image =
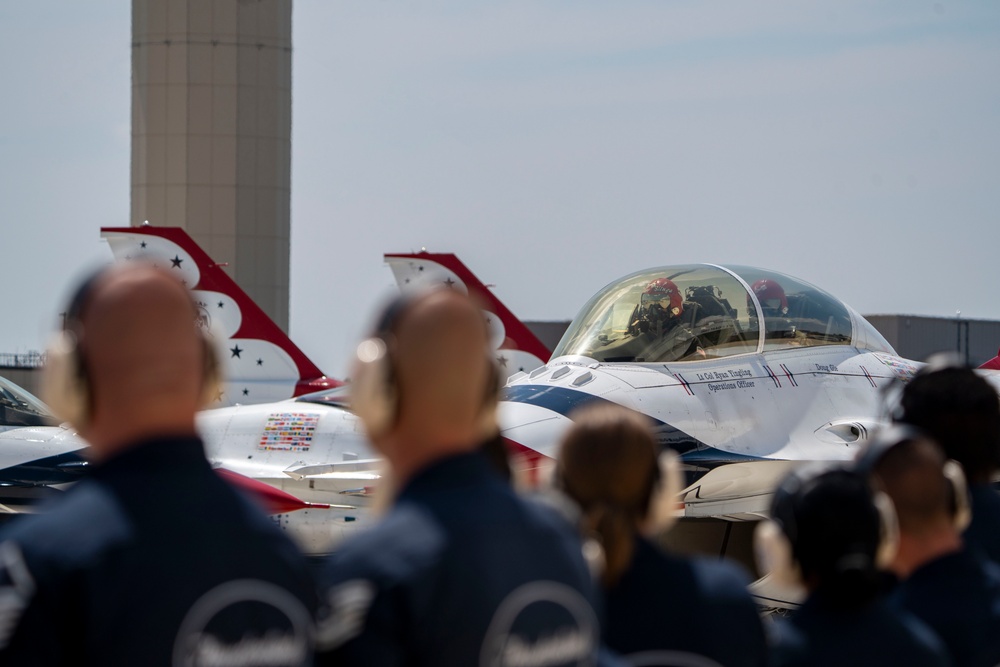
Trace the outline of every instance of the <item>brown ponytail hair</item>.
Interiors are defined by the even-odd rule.
[[[657,450],[648,421],[640,414],[616,405],[602,405],[582,409],[573,415],[574,424],[562,439],[557,466],[556,481],[567,495],[579,505],[583,515],[581,529],[597,538],[603,549],[605,565],[601,577],[601,584],[606,588],[616,584],[631,562],[640,525],[647,516],[654,489],[659,481]]]

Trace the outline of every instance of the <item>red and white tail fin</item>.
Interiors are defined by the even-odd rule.
[[[998,351],[998,355],[982,364],[979,368],[981,369],[996,370],[1000,370],[1000,351]]]
[[[491,328],[492,341],[501,370],[509,376],[519,372],[527,372],[544,364],[552,353],[454,254],[422,252],[413,254],[386,254],[383,259],[390,267],[400,288],[405,290],[437,283],[463,290],[481,301],[493,316],[487,318]]]
[[[192,290],[198,304],[200,320],[219,346],[224,366],[225,388],[213,408],[238,403],[246,404],[270,402],[338,386],[343,383],[327,377],[249,297],[222,268],[207,255],[182,228],[144,226],[101,229],[102,237],[107,240],[116,259],[121,260],[145,258],[177,272]]]

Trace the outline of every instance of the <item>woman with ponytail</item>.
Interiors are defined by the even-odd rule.
[[[664,552],[651,541],[651,536],[665,530],[673,520],[680,484],[679,466],[672,451],[660,454],[645,416],[614,404],[587,408],[573,415],[574,425],[561,442],[554,483],[580,507],[583,536],[600,545],[603,556],[596,569],[605,599],[604,643],[635,665],[723,665],[727,667],[762,666],[765,661],[765,639],[757,610],[746,588],[747,579],[737,567],[726,562],[685,557]]]

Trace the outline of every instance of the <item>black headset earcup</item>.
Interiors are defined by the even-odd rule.
[[[772,520],[768,519],[760,522],[754,531],[754,548],[755,558],[762,575],[771,575],[772,580],[777,584],[784,587],[801,588],[803,584],[801,570],[793,555],[793,546],[778,523]]]
[[[943,474],[948,481],[952,492],[954,513],[953,522],[956,530],[960,533],[964,532],[971,522],[972,516],[971,504],[966,479],[961,466],[957,461],[950,459],[944,463]]]
[[[502,380],[498,366],[492,355],[488,355],[487,359],[488,369],[489,369],[486,390],[484,400],[484,407],[491,409],[495,409],[500,397],[502,386]]]
[[[418,291],[401,293],[391,300],[383,309],[377,320],[373,335],[360,343],[356,348],[354,370],[350,391],[351,409],[362,421],[370,438],[380,437],[392,429],[398,416],[399,400],[392,357],[386,342],[392,339],[394,327],[422,292]]]
[[[67,330],[57,333],[48,346],[46,354],[46,362],[41,379],[41,397],[51,410],[55,417],[78,428],[85,427],[89,420],[90,402],[90,391],[86,376],[81,367],[76,336]]]
[[[882,416],[884,421],[888,423],[900,423],[905,421],[905,411],[903,407],[903,398],[906,382],[898,377],[895,377],[882,391],[881,401],[882,403]]]
[[[892,500],[888,495],[881,491],[874,491],[872,497],[873,503],[879,515],[879,541],[875,555],[875,565],[878,570],[887,570],[895,558],[899,545],[899,531],[898,520]]]
[[[391,430],[396,420],[398,401],[397,391],[394,383],[390,356],[385,342],[379,338],[368,338],[357,347],[355,372],[351,387],[351,406],[353,411],[364,424],[370,438],[376,438]]]
[[[659,475],[650,498],[648,517],[648,523],[650,530],[657,534],[665,532],[671,528],[681,516],[678,507],[679,496],[684,487],[684,478],[679,457],[673,450],[667,449],[658,456]]]
[[[217,402],[220,398],[223,390],[224,380],[220,353],[216,343],[207,332],[201,331],[201,338],[203,345],[204,360],[202,382],[202,392],[200,400],[200,409],[206,408]]]
[[[501,389],[500,385],[501,379],[499,370],[491,355],[486,359],[489,366],[487,381],[481,412],[481,420],[480,429],[484,439],[494,437],[499,430],[496,413]]]

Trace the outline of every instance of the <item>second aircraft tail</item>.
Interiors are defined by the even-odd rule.
[[[500,368],[508,377],[518,372],[527,372],[542,365],[549,359],[551,352],[526,325],[513,315],[509,310],[454,254],[421,252],[417,253],[384,255],[385,262],[390,266],[401,289],[406,290],[420,285],[442,284],[468,293],[481,302],[489,314],[487,318],[490,327],[491,339]]]

